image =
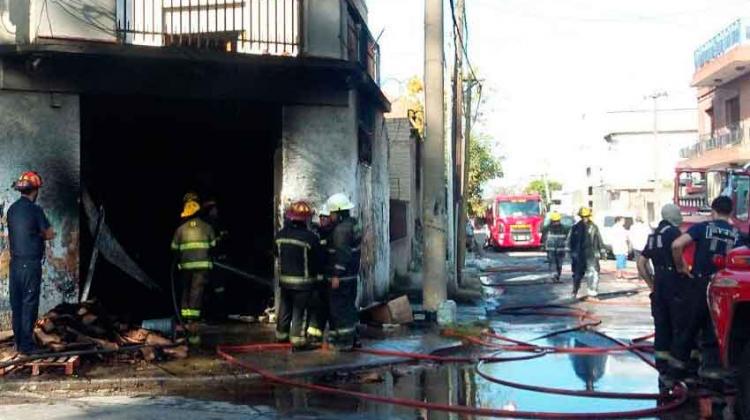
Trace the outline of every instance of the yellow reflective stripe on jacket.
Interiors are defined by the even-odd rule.
[[[187,242],[176,245],[178,250],[183,251],[190,250],[194,250],[209,249],[215,246],[215,241],[210,242],[206,241],[198,241],[194,242]]]
[[[177,250],[179,249],[179,245],[175,242],[172,242],[171,245],[171,249],[173,250]]]
[[[189,262],[186,262],[178,264],[178,268],[181,270],[189,270],[208,269],[212,269],[213,265],[211,261],[193,261]]]
[[[307,249],[311,249],[311,245],[303,241],[292,239],[284,238],[280,238],[276,240],[276,243],[280,245],[289,245],[298,246]]]

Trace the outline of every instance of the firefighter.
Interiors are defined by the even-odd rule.
[[[361,235],[356,219],[352,218],[350,212],[355,207],[345,194],[340,193],[332,196],[328,199],[326,205],[331,214],[331,218],[334,225],[328,244],[332,267],[332,272],[330,282],[330,340],[335,350],[344,351],[351,351],[355,345],[358,316],[356,306],[357,287],[361,253],[360,249]]]
[[[210,282],[207,286],[207,291],[204,295],[205,310],[207,319],[214,321],[220,321],[225,320],[227,316],[226,301],[227,294],[226,293],[227,277],[226,273],[220,270],[212,272]],[[227,238],[229,234],[224,225],[220,215],[217,201],[214,197],[210,197],[201,203],[201,219],[210,225],[213,229],[216,236],[216,245],[213,249],[212,254],[214,260],[226,263],[228,259]]]
[[[292,204],[285,213],[285,226],[278,232],[275,242],[275,250],[279,263],[279,284],[281,289],[279,311],[276,329],[276,337],[279,342],[291,342],[294,349],[304,349],[307,345],[305,334],[305,311],[310,309],[311,299],[317,285],[319,251],[320,247],[319,237],[309,228],[312,211],[310,205],[303,201],[299,201]]]
[[[555,268],[555,275],[553,279],[554,283],[559,283],[561,275],[562,267],[565,256],[565,243],[568,233],[568,229],[562,223],[562,215],[558,212],[550,212],[550,223],[543,228],[543,236],[546,238],[544,242],[550,264],[550,266]]]
[[[574,284],[572,295],[576,299],[583,277],[587,277],[587,296],[594,299],[598,294],[599,270],[600,272],[599,260],[602,255],[606,255],[603,242],[598,228],[592,219],[592,212],[590,208],[586,207],[582,207],[578,213],[580,220],[573,226],[568,240],[572,258],[575,262],[572,268],[574,272],[573,276]]]
[[[329,302],[330,298],[329,289],[330,280],[333,274],[333,258],[328,258],[329,248],[328,243],[333,227],[329,211],[325,205],[318,211],[319,222],[315,228],[316,232],[319,237],[320,248],[318,256],[318,265],[321,270],[317,279],[318,280],[314,294],[310,312],[311,312],[307,332],[308,345],[317,346],[323,344],[324,333],[329,320]]]
[[[34,326],[37,320],[42,276],[42,262],[45,252],[45,242],[53,239],[56,235],[42,208],[36,203],[42,183],[41,177],[35,172],[29,171],[22,174],[13,186],[22,196],[8,209],[7,221],[10,251],[9,293],[12,315],[12,323],[16,352],[21,356],[39,352],[34,343],[33,336]]]
[[[202,307],[204,290],[209,280],[209,276],[213,267],[212,258],[212,250],[216,244],[216,237],[213,228],[198,217],[201,208],[197,194],[190,192],[184,196],[184,207],[181,215],[182,223],[175,232],[171,247],[177,254],[178,260],[178,268],[183,285],[181,304],[181,317],[193,325],[202,318]],[[199,335],[191,335],[189,339],[190,343],[196,345],[200,343]]]
[[[682,222],[682,216],[679,207],[670,203],[663,206],[661,211],[662,219],[654,233],[648,235],[646,243],[637,260],[637,266],[640,277],[644,279],[651,290],[650,296],[652,316],[654,320],[655,334],[654,344],[656,367],[660,374],[660,382],[669,387],[668,376],[671,344],[675,335],[684,305],[678,292],[680,280],[676,272],[672,254],[672,244],[681,234],[679,226]],[[653,268],[653,272],[649,264],[649,260]]]
[[[721,379],[717,341],[707,302],[707,289],[712,276],[719,270],[713,263],[714,256],[725,256],[729,250],[741,244],[739,231],[729,223],[729,219],[733,209],[732,198],[721,196],[713,200],[711,207],[711,220],[693,225],[672,243],[672,255],[677,272],[683,276],[681,283],[681,295],[685,296],[684,301],[680,306],[683,312],[681,316],[685,318],[685,324],[672,342],[670,363],[677,380],[686,375],[692,347],[697,339],[699,345],[701,365],[698,372],[700,377],[711,380]],[[683,255],[685,250],[691,243],[695,243],[695,248],[692,267],[688,266]]]

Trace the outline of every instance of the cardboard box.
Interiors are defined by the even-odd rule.
[[[365,310],[365,319],[371,321],[381,324],[403,324],[410,323],[414,321],[412,309],[408,297],[405,295],[388,302],[377,304]]]

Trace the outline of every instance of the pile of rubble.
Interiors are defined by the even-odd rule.
[[[183,339],[177,340],[169,338],[160,332],[151,331],[122,322],[107,314],[97,302],[92,301],[79,304],[60,304],[38,320],[34,330],[35,339],[38,345],[56,353],[83,350],[99,350],[112,353],[136,346],[145,361],[169,358],[185,358],[188,354],[188,348]]]

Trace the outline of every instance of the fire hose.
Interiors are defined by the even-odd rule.
[[[509,357],[499,356],[500,352],[474,357],[456,357],[373,349],[357,349],[358,352],[379,356],[400,357],[412,360],[425,360],[443,363],[475,363],[475,369],[480,376],[489,381],[511,387],[545,393],[595,398],[655,400],[662,404],[653,408],[616,412],[580,413],[566,413],[522,411],[474,407],[435,403],[401,398],[387,397],[322,385],[303,382],[283,377],[247,361],[238,359],[230,353],[249,353],[290,349],[290,344],[263,344],[224,346],[217,346],[217,354],[229,363],[259,374],[264,380],[285,386],[317,392],[350,397],[381,403],[428,410],[478,416],[539,419],[583,419],[634,418],[656,416],[677,408],[688,400],[687,387],[680,382],[670,393],[662,394],[630,393],[570,390],[521,384],[492,377],[481,368],[487,364],[536,359],[553,353],[590,355],[629,351],[654,366],[641,352],[647,350],[649,346],[635,342],[630,345],[599,332],[593,331],[616,344],[611,347],[568,348],[562,347],[540,346],[489,332],[474,336],[447,329],[443,334],[464,339],[471,343],[496,350],[529,354]],[[535,311],[554,313],[558,316],[568,316],[591,321],[571,330],[589,328],[600,323],[596,318],[582,310],[558,305],[552,306],[537,305],[530,307],[507,308],[514,314],[530,314]],[[565,311],[548,311],[544,309],[556,309]],[[489,341],[495,339],[507,344]],[[642,341],[648,337],[638,337]]]

